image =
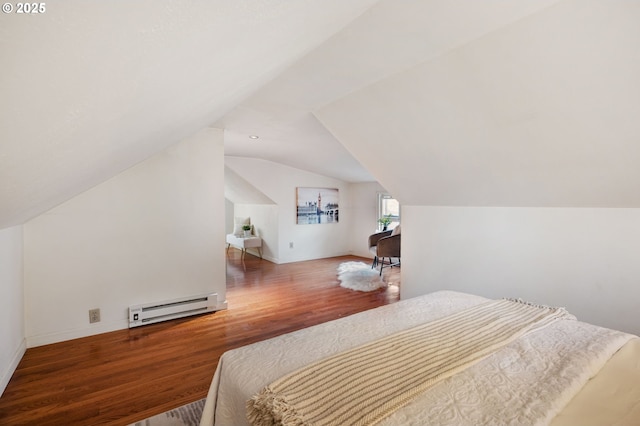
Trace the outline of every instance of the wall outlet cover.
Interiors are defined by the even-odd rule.
[[[92,323],[100,322],[100,309],[98,308],[94,309],[90,309],[89,312],[89,322]]]

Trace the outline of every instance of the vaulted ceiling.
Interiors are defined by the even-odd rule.
[[[204,2],[165,0],[129,1],[48,0],[45,13],[34,15],[0,13],[0,228],[19,224],[92,187],[220,119],[238,103],[368,9],[376,0],[212,0]]]
[[[206,126],[224,127],[226,154],[262,158],[352,182],[378,180],[405,204],[640,207],[640,78],[640,2],[633,0],[592,1],[588,0],[349,0],[260,0],[88,2],[81,0],[52,0],[42,15],[2,14],[0,26],[0,228],[21,223],[115,175]]]

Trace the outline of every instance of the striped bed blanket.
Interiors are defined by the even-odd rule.
[[[253,425],[369,425],[378,423],[439,382],[478,362],[521,336],[544,327],[560,319],[576,319],[563,309],[531,305],[519,301],[502,299],[479,304],[443,318],[405,330],[317,362],[285,376],[267,386],[248,402],[248,418]]]

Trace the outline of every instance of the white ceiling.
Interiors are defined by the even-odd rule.
[[[376,172],[377,180],[402,203],[408,205],[559,207],[599,207],[640,208],[640,16],[640,2],[623,0],[603,1],[565,0],[429,60],[347,95],[316,111],[316,116],[363,164]],[[391,155],[370,155],[385,150]],[[398,166],[389,166],[390,156]]]
[[[640,57],[640,2],[633,0],[399,0],[257,0],[89,2],[85,0],[50,0],[44,15],[27,17],[4,13],[0,18],[0,228],[22,223],[211,124],[225,129],[225,154],[261,158],[352,182],[377,180],[406,204],[505,205],[640,206],[638,130]]]
[[[557,2],[559,0],[485,0],[481,2],[466,0],[382,0],[324,43],[306,55],[224,116],[214,125],[225,129],[225,153],[234,156],[255,156],[351,182],[364,182],[377,180],[312,115],[319,108],[361,88],[436,57]],[[249,139],[248,135],[260,135],[258,140]]]
[[[234,204],[254,204],[265,205],[274,204],[276,203],[252,185],[241,176],[225,165],[224,175],[225,183],[225,198],[232,202]]]
[[[70,0],[47,0],[45,13],[35,16],[0,13],[0,228],[19,224],[92,187],[218,120],[239,102],[365,11],[376,0],[259,0],[212,0],[204,2],[162,0],[102,1]]]

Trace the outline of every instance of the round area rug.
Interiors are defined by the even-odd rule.
[[[338,279],[341,281],[340,286],[354,290],[366,292],[373,291],[387,285],[382,279],[378,270],[370,268],[372,266],[361,262],[352,261],[343,263],[337,268],[338,272]]]

